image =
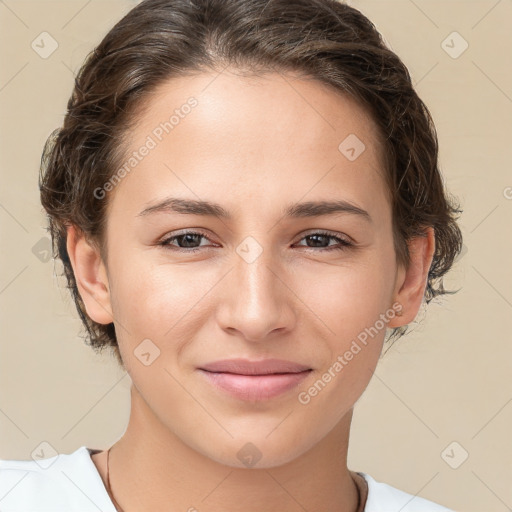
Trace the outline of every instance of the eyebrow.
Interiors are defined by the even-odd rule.
[[[217,218],[230,220],[234,217],[224,208],[220,204],[208,201],[187,199],[169,197],[153,205],[148,206],[141,211],[137,216],[144,216],[157,213],[173,213],[208,216],[212,216]],[[284,211],[284,216],[290,218],[301,218],[341,214],[350,214],[359,216],[364,220],[371,223],[372,219],[369,213],[365,210],[345,200],[338,200],[334,201],[311,201],[289,205]]]

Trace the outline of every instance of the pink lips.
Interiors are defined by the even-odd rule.
[[[244,359],[232,359],[218,361],[202,365],[199,369],[211,384],[237,398],[247,400],[262,400],[275,397],[295,387],[308,376],[312,369],[294,362],[276,359],[270,359],[252,362]]]

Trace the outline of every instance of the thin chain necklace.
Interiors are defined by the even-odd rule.
[[[124,512],[124,511],[117,502],[114,497],[109,477],[109,463],[110,447],[107,452],[107,487],[113,502],[118,512]],[[362,501],[362,497],[360,488],[358,483],[355,481],[358,494],[358,501],[356,509],[356,512],[364,512],[364,507]]]
[[[109,475],[109,463],[110,447],[107,452],[107,482],[108,490],[112,499],[113,502],[118,512],[124,512],[115,499],[113,493],[110,482]]]

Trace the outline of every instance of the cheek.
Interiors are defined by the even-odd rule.
[[[332,265],[316,266],[315,272],[304,270],[296,275],[292,286],[304,303],[325,325],[329,334],[342,343],[357,335],[361,330],[374,324],[381,314],[389,308],[393,283],[393,275],[385,259],[376,250],[369,253],[363,258],[336,266]]]
[[[317,379],[309,388],[305,389],[300,403],[306,403],[329,416],[332,425],[338,421],[359,398],[366,388],[378,363],[387,329],[387,324],[393,317],[394,312],[389,310],[392,284],[389,274],[389,268],[378,258],[371,258],[366,265],[348,268],[339,268],[331,272],[329,276],[321,275],[304,283],[304,300],[318,315],[324,325],[323,332],[328,332],[325,341],[327,355],[317,373]],[[388,275],[383,275],[387,268]]]
[[[163,341],[170,338],[174,339],[188,321],[188,315],[195,316],[202,313],[205,304],[203,300],[207,294],[215,285],[218,279],[211,267],[206,271],[201,271],[197,264],[186,265],[154,263],[150,255],[142,253],[139,257],[118,261],[112,294],[113,310],[116,321],[126,327],[132,344],[139,343],[141,339],[148,338]]]

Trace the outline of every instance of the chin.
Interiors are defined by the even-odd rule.
[[[217,443],[208,446],[206,450],[201,450],[204,455],[220,464],[234,468],[255,469],[267,469],[282,466],[296,459],[314,445],[314,441],[311,439],[311,446],[301,445],[291,436],[286,436],[286,440],[273,434],[269,437],[260,431],[252,436],[247,435],[242,440],[240,436],[235,439],[231,439],[221,448],[218,443],[216,447],[221,449],[214,452],[210,449]]]

